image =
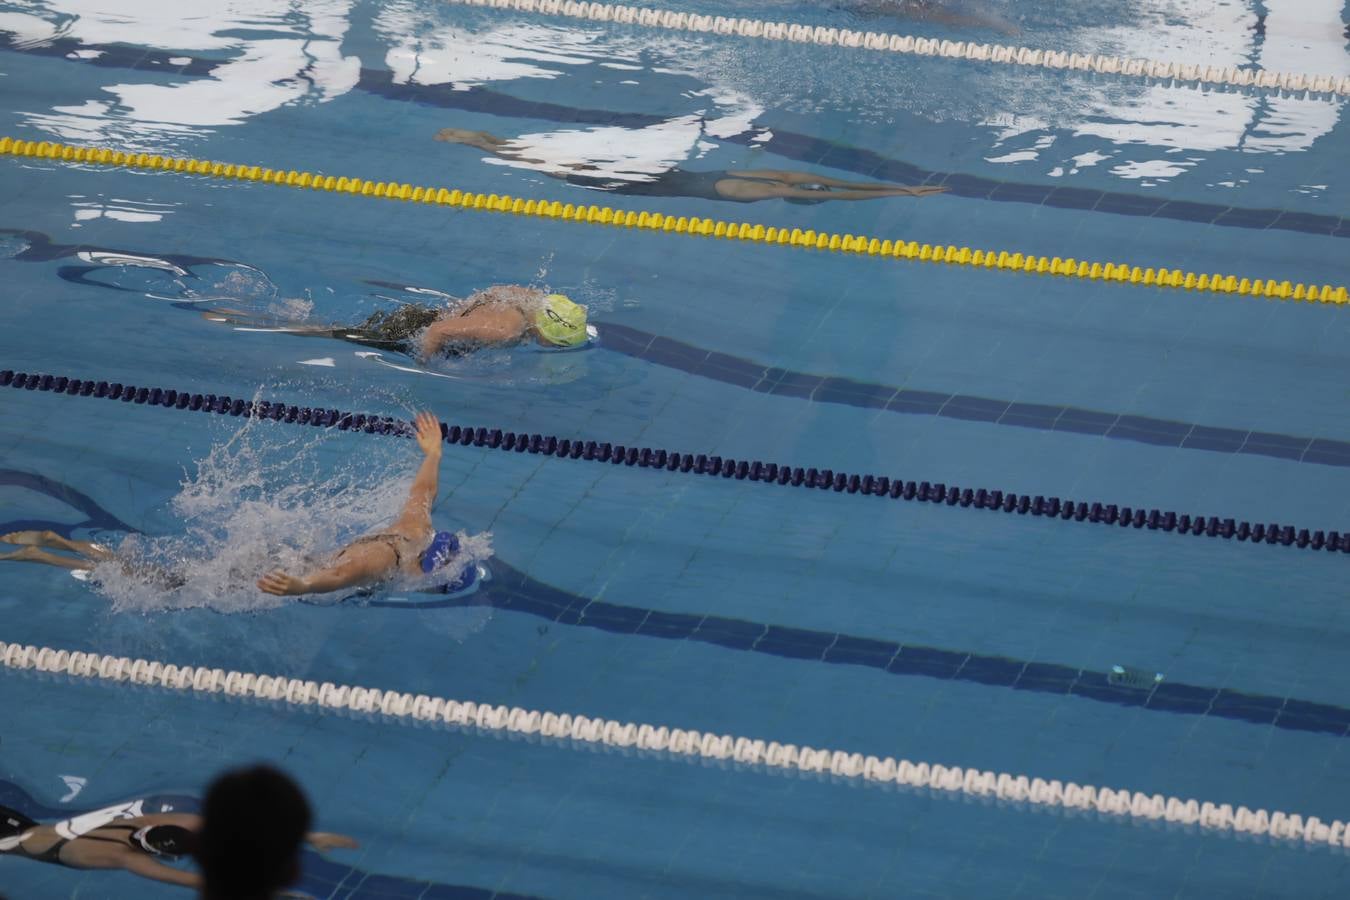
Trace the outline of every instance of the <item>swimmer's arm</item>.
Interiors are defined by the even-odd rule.
[[[123,868],[127,871],[145,878],[161,882],[201,890],[202,878],[198,873],[176,869],[157,862],[144,854],[132,852],[123,864]]]
[[[375,567],[363,561],[348,561],[307,576],[293,576],[279,570],[268,573],[258,580],[258,587],[268,593],[281,596],[293,596],[310,593],[322,594],[365,585],[377,580],[387,567]]]
[[[435,416],[428,412],[421,412],[415,419],[415,436],[424,456],[402,512],[391,528],[406,535],[409,531],[423,531],[431,528],[430,509],[434,504],[438,487],[438,471],[442,453],[442,438],[441,425]],[[281,596],[292,596],[309,593],[328,593],[369,584],[387,575],[392,569],[392,563],[386,564],[362,556],[345,560],[307,576],[294,576],[278,569],[266,574],[257,581],[257,586],[266,593]]]
[[[409,498],[393,528],[404,531],[419,530],[430,527],[430,510],[434,506],[438,490],[438,474],[442,453],[442,435],[440,422],[433,414],[424,411],[418,414],[414,421],[416,439],[424,457],[409,492]]]
[[[486,313],[438,320],[431,324],[423,333],[420,343],[420,356],[425,359],[435,355],[448,344],[458,342],[473,342],[485,344],[499,344],[512,342],[520,338],[526,327],[524,316],[513,310],[514,315],[505,313]]]
[[[360,845],[354,838],[342,834],[322,832],[313,832],[306,835],[305,841],[316,850],[323,851],[340,848],[345,849],[357,849]]]

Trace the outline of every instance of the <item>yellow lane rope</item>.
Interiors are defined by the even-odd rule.
[[[183,173],[412,202],[655,231],[889,257],[989,269],[1053,275],[1086,280],[1344,305],[1350,300],[1346,287],[1192,272],[1177,269],[1142,267],[1125,263],[1107,263],[887,239],[718,220],[520,198],[413,185],[216,162],[22,140],[0,137],[0,155]]]

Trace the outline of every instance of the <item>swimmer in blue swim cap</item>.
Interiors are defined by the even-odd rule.
[[[441,571],[452,562],[458,548],[454,535],[433,528],[430,515],[438,491],[438,473],[442,450],[441,422],[430,412],[421,412],[414,421],[416,441],[424,456],[401,513],[390,527],[358,538],[335,553],[323,567],[299,576],[276,570],[261,577],[256,584],[264,592],[276,595],[318,594],[371,586],[401,575],[421,579]],[[462,574],[458,570],[445,572],[447,578],[456,579]]]
[[[353,588],[371,587],[401,576],[415,581],[417,592],[454,593],[471,588],[483,571],[474,562],[482,558],[483,548],[478,546],[462,552],[457,536],[449,532],[437,532],[429,515],[438,491],[438,471],[442,453],[442,427],[435,416],[425,411],[414,418],[414,435],[424,457],[401,513],[389,527],[351,541],[311,571],[297,576],[277,569],[264,575],[255,582],[263,592],[278,595],[322,594]],[[43,564],[69,570],[84,580],[104,564],[115,564],[128,576],[159,590],[172,591],[188,585],[188,575],[136,557],[124,555],[102,544],[69,539],[51,530],[25,530],[0,535],[0,542],[19,546],[17,550],[0,553],[0,560]]]

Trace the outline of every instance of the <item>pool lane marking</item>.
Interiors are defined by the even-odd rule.
[[[594,629],[626,637],[682,641],[803,662],[862,667],[892,676],[933,679],[1064,697],[1174,715],[1198,716],[1342,738],[1350,732],[1350,709],[1293,697],[1251,693],[1228,687],[1218,688],[1164,679],[1141,689],[1112,681],[1114,674],[1050,662],[922,645],[694,612],[673,612],[613,603],[571,593],[533,578],[496,557],[487,563],[493,577],[475,594],[431,600],[368,599],[363,606],[408,609],[460,608],[486,603],[497,609],[567,626]]]
[[[1169,534],[1216,537],[1253,547],[1259,543],[1350,554],[1350,534],[1200,515],[1180,514],[1170,511],[1031,495],[869,475],[677,451],[442,423],[443,440],[448,443],[515,453],[523,453],[737,481],[923,503],[1104,525],[1108,527],[1159,530]],[[47,392],[216,415],[265,419],[292,424],[402,437],[412,436],[413,428],[410,422],[386,416],[298,406],[267,400],[252,400],[51,375],[1,370],[0,388]]]
[[[0,136],[0,155],[186,174],[524,216],[694,236],[734,239],[749,243],[789,246],[1014,272],[1031,273],[1131,285],[1345,305],[1350,299],[1345,286],[1192,272],[1166,268],[1144,268],[1126,263],[1107,263],[896,240],[711,219],[522,198],[392,182],[385,182],[239,164],[22,140]]]
[[[1305,74],[1049,50],[1009,45],[986,44],[877,32],[681,12],[654,8],[564,0],[443,0],[449,4],[488,8],[688,32],[714,34],[879,51],[915,56],[932,57],[1170,81],[1257,88],[1288,92],[1350,96],[1350,76]]]
[[[672,612],[608,602],[564,591],[495,558],[488,563],[492,575],[475,594],[414,601],[398,598],[361,600],[361,605],[375,608],[418,609],[456,608],[486,603],[494,608],[555,623],[627,636],[684,641],[802,661],[869,668],[893,676],[930,678],[1036,693],[1046,693],[1156,712],[1209,717],[1342,738],[1350,732],[1350,709],[1286,696],[1267,695],[1166,680],[1143,689],[1112,683],[1110,674],[1051,662],[1028,660],[700,613]],[[68,538],[76,527],[136,532],[87,498],[89,519],[78,525],[32,520],[0,522],[0,533],[24,530],[55,530]],[[81,494],[66,484],[15,470],[0,469],[0,483],[23,484],[40,493],[58,499]],[[89,573],[71,572],[75,578]]]
[[[954,797],[971,797],[1025,803],[1037,808],[1097,813],[1116,822],[1159,822],[1195,826],[1203,833],[1270,837],[1308,846],[1350,848],[1350,825],[1339,819],[1325,824],[1317,817],[1144,792],[1076,784],[1070,781],[922,762],[689,729],[511,707],[372,688],[107,655],[0,642],[0,664],[9,669],[32,670],[78,678],[158,687],[197,697],[214,694],[276,702],[321,713],[348,712],[383,715],[396,719],[476,728],[493,734],[548,738],[578,745],[656,752],[714,764],[732,762],[780,772],[829,775],[851,782],[933,789]]]

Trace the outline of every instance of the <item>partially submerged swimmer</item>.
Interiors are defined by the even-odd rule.
[[[461,590],[477,570],[473,567],[460,568],[459,539],[452,533],[435,531],[429,515],[437,494],[442,445],[441,425],[434,415],[423,411],[414,421],[416,439],[424,457],[401,513],[389,528],[353,540],[311,571],[297,576],[277,569],[259,578],[256,585],[266,593],[277,595],[322,594],[354,588],[366,588],[400,577],[415,579],[429,590]],[[102,544],[68,539],[51,531],[20,531],[0,536],[0,542],[20,545],[20,550],[0,555],[0,560],[34,562],[89,573],[102,563],[117,562],[132,577],[148,580],[167,591],[186,585],[186,576],[135,560],[124,560]],[[74,556],[60,555],[52,550],[66,551]]]
[[[392,312],[378,311],[353,329],[359,335],[372,335],[386,342],[404,344],[418,357],[425,360],[440,354],[463,354],[479,347],[512,345],[531,340],[543,346],[558,349],[574,349],[584,346],[597,335],[595,329],[587,324],[587,309],[563,295],[517,285],[498,285],[476,292],[460,303],[447,307],[404,304]]]
[[[459,544],[452,533],[435,531],[429,516],[436,499],[443,438],[440,422],[430,412],[422,412],[415,419],[416,441],[424,456],[401,514],[389,528],[357,538],[332,556],[328,564],[302,575],[293,575],[277,569],[260,578],[256,585],[266,593],[283,596],[331,592],[374,585],[401,576],[422,579],[444,569],[456,555]]]
[[[379,310],[357,325],[344,326],[296,324],[277,327],[278,321],[235,309],[217,308],[202,311],[204,318],[248,329],[273,330],[304,336],[328,337],[381,348],[398,350],[425,361],[440,355],[463,356],[481,348],[504,347],[532,342],[546,348],[562,350],[580,349],[598,337],[597,329],[588,323],[587,309],[564,295],[518,285],[497,285],[475,292],[463,300],[433,291],[418,290],[444,298],[446,305],[401,302],[394,310]]]
[[[631,196],[678,197],[747,203],[773,199],[810,204],[832,200],[855,201],[905,196],[919,197],[946,192],[943,186],[910,186],[879,182],[851,182],[811,173],[762,169],[694,171],[673,167],[652,177],[625,178],[595,174],[597,167],[588,163],[550,162],[532,157],[530,153],[540,153],[521,140],[504,139],[488,132],[457,128],[444,128],[436,133],[435,140],[472,146],[502,160],[528,165],[545,174],[579,187]]]
[[[183,813],[143,814],[140,800],[100,809],[50,824],[41,824],[18,811],[0,805],[0,854],[81,869],[121,869],[152,880],[198,889],[202,887],[201,875],[166,864],[193,855],[202,821],[199,815]],[[317,832],[306,835],[306,842],[320,850],[357,847],[356,841],[345,835]]]

